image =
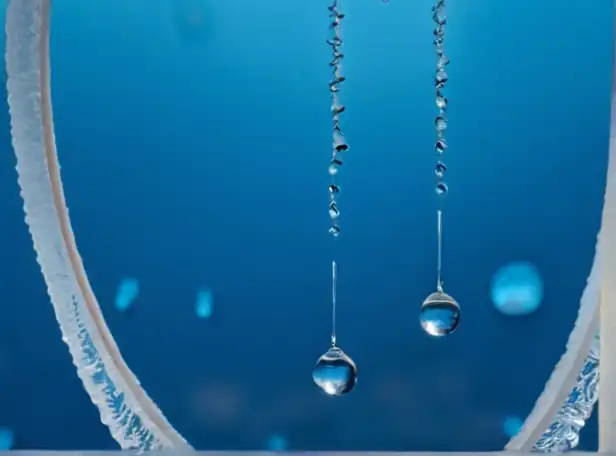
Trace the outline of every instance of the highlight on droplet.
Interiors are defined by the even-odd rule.
[[[116,294],[115,302],[115,306],[117,310],[123,312],[129,309],[132,305],[138,296],[140,291],[140,288],[138,280],[134,278],[124,278],[118,287]]]
[[[213,294],[210,290],[206,288],[201,288],[197,293],[195,307],[195,311],[198,317],[202,319],[210,318],[213,312],[214,304],[214,299]]]
[[[526,315],[535,312],[539,307],[543,299],[543,282],[539,273],[536,267],[530,263],[526,262],[512,262],[500,268],[493,276],[491,287],[491,295],[493,303],[497,310],[508,316],[515,316]]]
[[[523,424],[522,419],[516,416],[511,415],[506,417],[503,423],[503,430],[506,435],[511,438],[518,434]]]
[[[4,427],[0,427],[0,451],[12,450],[14,443],[14,435],[13,431],[9,428]]]
[[[284,451],[288,449],[288,442],[286,438],[278,434],[274,434],[269,437],[266,443],[266,446],[269,451]]]

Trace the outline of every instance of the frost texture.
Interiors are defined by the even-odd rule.
[[[589,353],[585,360],[584,367],[579,375],[575,386],[551,425],[543,434],[533,448],[534,451],[549,452],[564,452],[576,448],[579,443],[580,432],[591,414],[599,396],[599,334],[597,333]]]
[[[109,427],[112,435],[122,448],[144,450],[170,448],[189,450],[190,446],[170,425],[141,387],[137,379],[124,362],[117,346],[106,325],[97,301],[92,291],[76,247],[64,198],[54,140],[49,74],[49,30],[50,0],[10,0],[6,20],[7,43],[6,62],[13,146],[17,159],[18,180],[26,214],[26,220],[64,341],[68,346],[79,376],[93,403],[98,407],[102,422]]]

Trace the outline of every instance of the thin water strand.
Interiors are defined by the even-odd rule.
[[[437,291],[443,292],[443,286],[441,274],[442,274],[442,211],[438,209],[437,214]]]
[[[332,326],[331,343],[332,347],[336,345],[336,314],[337,282],[337,265],[335,261],[332,261]]]
[[[340,126],[340,116],[345,110],[345,106],[341,104],[339,96],[340,86],[346,79],[342,74],[342,61],[344,57],[342,50],[343,42],[340,29],[344,15],[339,9],[339,0],[334,0],[332,4],[328,7],[330,22],[331,38],[326,42],[330,45],[332,52],[332,59],[329,64],[332,70],[332,79],[328,84],[331,97],[331,103],[330,108],[332,116],[332,153],[329,168],[329,173],[331,177],[331,182],[329,186],[329,205],[328,210],[331,223],[329,231],[335,238],[340,234],[339,218],[340,214],[337,198],[340,192],[340,188],[336,182],[336,177],[343,163],[342,154],[350,149]]]

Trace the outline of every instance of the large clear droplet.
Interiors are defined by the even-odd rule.
[[[352,359],[348,356],[338,346],[334,346],[319,358],[313,372],[313,379],[316,385],[320,387],[324,392],[330,396],[341,396],[352,391],[357,381],[357,368]]]
[[[436,337],[446,336],[455,332],[459,325],[460,321],[460,308],[457,302],[449,295],[441,291],[437,291],[428,296],[421,307],[420,314],[420,322],[422,327],[427,334]]]

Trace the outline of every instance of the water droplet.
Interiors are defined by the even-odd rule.
[[[445,110],[447,106],[448,102],[448,100],[446,97],[442,96],[437,96],[436,99],[436,106],[441,110]]]
[[[455,332],[459,325],[460,321],[460,308],[456,301],[449,295],[441,291],[437,291],[428,296],[421,307],[420,314],[420,322],[422,327],[426,333],[432,336],[439,337],[446,336]]]
[[[336,237],[340,234],[340,227],[337,225],[332,225],[329,230],[329,233]]]
[[[329,170],[329,174],[333,176],[337,174],[341,165],[342,165],[342,161],[338,159],[334,158],[330,163]]]
[[[325,393],[331,396],[341,396],[352,391],[357,381],[357,368],[352,359],[348,356],[339,348],[335,346],[328,350],[325,354],[320,357],[313,371],[313,379],[316,385],[320,387]]]
[[[115,306],[117,310],[123,312],[128,310],[132,305],[138,296],[140,291],[140,288],[138,280],[134,278],[124,278],[118,287],[116,294],[115,301]]]
[[[442,69],[438,69],[436,74],[435,79],[437,86],[438,87],[443,87],[444,85],[448,80],[448,76],[446,72]]]
[[[443,139],[439,139],[435,144],[435,151],[438,155],[442,155],[444,153],[448,146],[445,140]]]
[[[491,295],[494,306],[502,313],[509,316],[513,316],[526,315],[536,311],[539,307],[543,298],[543,282],[539,272],[533,264],[525,262],[512,262],[502,267],[494,274],[491,285]]]
[[[7,451],[12,449],[14,444],[14,432],[9,428],[4,427],[0,427],[0,451]]]
[[[210,317],[213,313],[214,301],[213,293],[209,290],[205,289],[201,289],[197,294],[195,306],[195,312],[199,318],[206,319]]]
[[[329,187],[329,191],[331,195],[337,194],[340,193],[340,187],[334,184],[331,184]]]
[[[435,126],[438,133],[440,133],[444,132],[447,128],[447,122],[444,117],[440,115],[436,117],[435,122]]]
[[[515,416],[508,416],[505,420],[503,424],[503,429],[506,435],[511,438],[518,434],[523,424],[523,422],[519,417]]]
[[[436,163],[435,168],[435,173],[437,177],[442,178],[447,169],[446,165],[440,161]]]
[[[329,206],[329,214],[332,219],[335,219],[339,217],[340,213],[338,208],[335,202],[331,202]]]
[[[288,449],[288,442],[286,438],[280,435],[272,435],[267,441],[266,447],[270,451],[284,451]]]
[[[448,57],[443,55],[442,57],[441,55],[437,63],[437,67],[440,69],[442,69],[450,63],[450,61]]]
[[[439,182],[436,186],[436,191],[437,195],[441,196],[445,195],[448,191],[448,188],[447,184],[443,182]]]

